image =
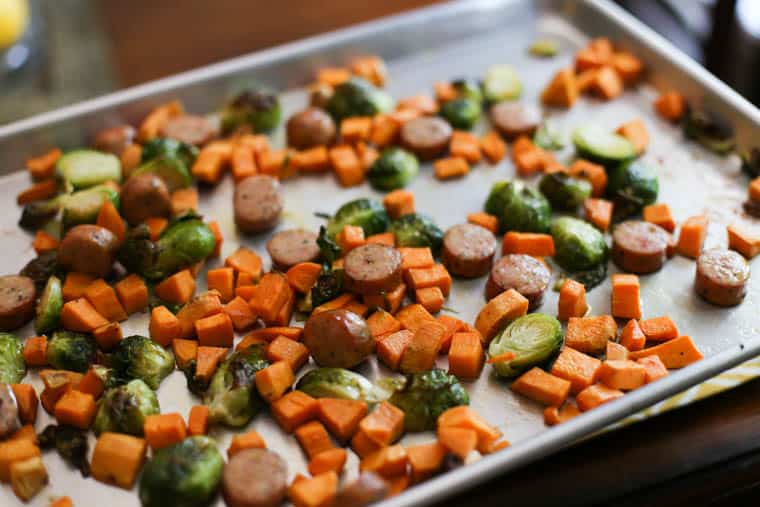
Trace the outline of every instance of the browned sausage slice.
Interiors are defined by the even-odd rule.
[[[533,257],[523,254],[508,254],[497,261],[491,270],[486,286],[486,298],[489,300],[510,289],[514,289],[529,300],[529,309],[534,309],[540,306],[543,296],[550,282],[551,274],[546,265]]]
[[[311,148],[317,146],[325,146],[331,144],[336,135],[336,127],[334,122],[330,115],[323,110],[317,107],[311,107],[294,115],[288,120],[286,129],[288,145],[301,150]]]
[[[401,255],[395,248],[385,245],[372,243],[355,248],[344,257],[344,281],[347,290],[364,295],[374,295],[392,291],[402,282]]]
[[[18,275],[6,275],[0,277],[0,331],[11,331],[21,327],[32,319],[34,315],[36,290],[33,280],[29,277]]]
[[[74,226],[65,235],[58,248],[58,262],[68,271],[73,271],[90,274],[103,279],[111,270],[118,247],[118,240],[112,232],[100,226],[88,224]]]
[[[339,507],[363,507],[379,501],[385,498],[389,493],[389,487],[387,482],[377,475],[371,472],[362,472],[355,480],[345,486],[338,492],[332,505]]]
[[[131,144],[135,136],[136,132],[135,128],[129,125],[122,125],[104,129],[98,132],[93,143],[95,149],[113,154],[119,156],[127,146]]]
[[[278,180],[268,175],[256,175],[241,180],[235,188],[234,199],[234,209],[235,223],[241,231],[248,233],[258,233],[272,229],[278,224],[283,207],[283,201]]]
[[[3,439],[11,435],[21,427],[20,423],[17,404],[11,388],[8,384],[0,384],[0,439]]]
[[[441,118],[429,116],[427,117],[420,117],[406,122],[402,127],[400,133],[401,142],[403,146],[417,155],[420,159],[427,160],[432,159],[443,153],[447,148],[452,135],[452,128],[446,121]]]
[[[222,478],[222,488],[224,500],[229,507],[275,507],[281,505],[285,497],[287,488],[287,464],[277,453],[266,449],[253,448],[240,451],[232,456],[224,467]]]
[[[142,173],[130,177],[121,189],[120,197],[122,214],[130,225],[135,226],[143,223],[146,219],[156,217],[169,217],[171,213],[171,198],[167,185],[160,177],[152,173]]]
[[[467,223],[456,225],[447,230],[444,236],[441,257],[443,263],[453,275],[469,278],[475,278],[485,275],[490,270],[497,245],[494,235],[486,229],[474,224]]]
[[[304,342],[316,362],[321,366],[332,367],[351,368],[361,363],[374,351],[375,344],[366,321],[359,315],[344,309],[335,309],[311,315],[306,322],[304,328]]]
[[[276,268],[284,271],[299,263],[313,261],[319,257],[320,251],[316,242],[317,238],[317,234],[313,232],[302,229],[291,229],[278,232],[271,237],[267,244],[267,250],[272,260],[273,264]]]
[[[746,294],[746,285],[750,277],[750,269],[749,265],[743,256],[731,250],[717,249],[705,250],[698,258],[696,265],[695,291],[703,298],[710,303],[721,306],[733,306],[741,303]]]
[[[541,113],[539,109],[532,105],[509,101],[506,101],[495,104],[490,111],[490,118],[495,128],[505,137],[509,139],[515,138],[521,135],[533,135],[541,121]]]
[[[205,144],[217,136],[217,131],[214,125],[207,119],[201,116],[191,115],[181,115],[169,119],[160,131],[160,136],[174,139],[192,145],[199,146]]]
[[[641,274],[651,273],[660,270],[667,257],[670,236],[667,231],[652,223],[635,220],[629,220],[619,224],[614,228],[613,235],[612,257],[617,266],[626,272]]]

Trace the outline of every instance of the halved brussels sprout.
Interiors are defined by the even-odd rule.
[[[490,103],[495,103],[507,100],[514,100],[520,97],[522,90],[522,83],[516,71],[511,66],[500,64],[491,66],[486,72],[483,81],[483,89],[485,100]]]
[[[485,211],[498,217],[501,232],[508,231],[537,232],[543,233],[549,230],[552,209],[548,200],[538,191],[529,187],[518,181],[501,181],[494,183],[484,206]]]
[[[62,220],[64,228],[69,228],[81,224],[95,223],[99,211],[101,207],[107,200],[111,201],[114,206],[119,207],[119,193],[112,187],[103,185],[99,185],[82,190],[69,195],[64,195],[59,197],[63,205],[63,211]]]
[[[405,414],[404,424],[406,432],[414,432],[432,430],[436,428],[438,416],[451,407],[469,404],[469,396],[456,377],[440,369],[434,369],[429,371],[417,373],[407,376],[404,386],[393,394],[388,401],[402,410]]]
[[[575,178],[564,173],[546,173],[539,182],[539,190],[547,197],[553,208],[562,210],[573,211],[577,209],[585,200],[591,196],[592,190],[591,184],[586,179]]]
[[[595,124],[587,124],[576,128],[572,134],[572,139],[579,156],[606,166],[626,161],[635,158],[637,154],[634,146],[629,140],[620,135],[605,129]]]
[[[249,127],[255,132],[269,132],[275,129],[281,120],[281,107],[277,95],[260,90],[246,90],[241,93],[225,106],[221,113],[221,126],[223,133],[228,134],[241,127]]]
[[[560,217],[554,221],[551,227],[551,232],[555,245],[555,252],[554,261],[567,271],[581,271],[593,269],[607,261],[608,247],[601,232],[589,223],[573,217]]]
[[[349,202],[341,206],[333,216],[327,223],[327,232],[330,238],[335,238],[341,231],[345,225],[359,226],[363,228],[365,237],[375,234],[387,231],[389,220],[387,214],[382,204],[377,201],[366,198],[361,198]]]
[[[555,151],[563,149],[565,145],[562,134],[554,122],[550,120],[547,120],[539,125],[534,134],[533,141],[536,145],[546,150]]]
[[[323,367],[307,372],[298,382],[295,388],[315,398],[325,397],[364,401],[368,403],[376,403],[388,399],[393,392],[393,387],[385,383],[376,385],[361,374],[342,368]]]
[[[104,432],[124,433],[142,437],[145,418],[150,415],[156,415],[160,413],[160,406],[155,393],[146,383],[139,379],[135,379],[125,384],[109,389],[105,392],[98,402],[98,407],[93,426],[93,430],[97,436]]]
[[[56,164],[56,176],[70,185],[77,190],[92,187],[110,181],[121,182],[121,163],[118,157],[112,154],[88,149],[79,149],[65,153],[59,158]]]
[[[26,264],[19,274],[31,278],[34,282],[38,294],[43,291],[50,277],[55,275],[60,269],[57,260],[57,250],[51,250],[40,254]]]
[[[143,173],[153,173],[160,177],[165,183],[169,191],[172,192],[177,189],[186,187],[192,184],[192,178],[190,174],[190,169],[197,155],[198,151],[196,147],[171,138],[155,138],[144,145],[142,154],[141,165],[133,171],[130,177]]]
[[[390,110],[393,102],[390,96],[384,91],[376,87],[362,78],[354,77],[336,87],[326,106],[327,110],[336,122],[340,122],[344,118],[355,116],[373,116]]]
[[[96,357],[97,347],[93,338],[88,335],[67,331],[56,331],[52,335],[47,344],[46,354],[48,363],[55,368],[83,373],[87,371],[94,362]]]
[[[110,357],[114,375],[115,381],[122,382],[134,379],[140,379],[153,389],[158,389],[162,380],[174,370],[174,357],[171,351],[165,349],[157,343],[146,337],[138,335],[132,335],[121,340]]]
[[[88,477],[90,474],[90,467],[88,459],[88,446],[87,432],[71,426],[61,425],[48,425],[37,437],[40,449],[44,450],[51,449],[55,449],[64,461],[70,465],[78,469],[83,477]]]
[[[367,173],[367,177],[371,185],[375,188],[381,190],[388,191],[401,188],[407,185],[416,177],[419,172],[419,164],[416,157],[411,153],[403,149],[396,147],[392,147],[384,150],[374,163],[370,167]]]
[[[606,191],[607,195],[614,204],[614,215],[617,220],[621,220],[633,215],[640,213],[644,206],[656,202],[659,190],[659,185],[656,172],[649,165],[637,160],[615,166],[608,171],[608,182]]]
[[[731,152],[735,146],[735,130],[732,124],[727,120],[716,112],[709,110],[688,108],[683,120],[684,133],[687,137],[695,140],[710,151],[719,154],[725,154]]]
[[[434,255],[437,255],[441,247],[444,233],[433,221],[431,218],[425,215],[416,213],[404,215],[391,222],[389,231],[394,233],[396,240],[396,246],[401,247],[430,247]]]
[[[481,106],[479,102],[476,102],[468,98],[460,97],[446,102],[440,106],[439,115],[444,118],[454,129],[471,130],[480,119],[481,111]]]
[[[468,79],[457,79],[451,82],[452,87],[457,91],[457,97],[473,100],[472,101],[479,105],[483,103],[483,93],[480,85],[475,81]]]
[[[558,352],[563,342],[562,329],[560,322],[554,317],[538,313],[532,313],[518,318],[513,321],[493,339],[488,350],[489,357],[495,357],[508,352],[514,353],[514,359],[492,363],[493,367],[499,376],[510,378],[518,376],[523,372],[535,366],[541,365]]]
[[[61,311],[63,306],[62,285],[60,279],[55,276],[50,276],[42,293],[36,307],[36,317],[34,323],[35,333],[40,334],[45,334],[53,330],[57,327]]]
[[[0,334],[0,384],[13,384],[21,382],[26,373],[26,366],[23,354],[23,344],[15,335],[4,332]]]

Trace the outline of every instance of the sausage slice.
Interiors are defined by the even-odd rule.
[[[118,240],[112,232],[100,226],[88,224],[74,226],[65,235],[58,248],[58,262],[68,271],[75,271],[90,274],[100,278],[105,277],[111,270],[118,247]]]
[[[281,505],[285,497],[287,489],[287,464],[278,454],[266,449],[253,448],[241,451],[233,455],[224,467],[222,477],[222,488],[224,500],[229,507],[275,507]]]
[[[648,222],[636,220],[630,220],[618,224],[613,231],[612,257],[617,266],[626,271],[632,273],[643,274],[655,272],[662,268],[667,257],[670,234],[659,226]]]
[[[121,201],[121,211],[128,223],[133,226],[139,225],[149,218],[156,217],[169,217],[171,213],[171,197],[167,185],[160,177],[152,173],[142,173],[130,177],[121,189],[120,197]]]
[[[490,111],[490,117],[494,126],[502,135],[508,139],[513,139],[521,135],[532,136],[542,120],[540,110],[533,105],[510,101],[504,101],[494,105]]]
[[[272,260],[273,264],[276,268],[284,271],[299,263],[313,261],[319,257],[320,251],[316,241],[318,236],[314,232],[302,229],[291,229],[278,232],[271,237],[267,244],[267,250]]]
[[[541,304],[543,296],[550,282],[551,273],[545,264],[531,256],[523,254],[508,254],[497,261],[491,270],[486,286],[486,296],[487,301],[510,289],[514,289],[529,301],[529,309],[533,310]]]
[[[365,320],[357,314],[345,309],[335,309],[313,314],[309,317],[304,326],[304,342],[316,362],[321,366],[347,368],[351,368],[361,363],[374,351],[375,344],[368,326]]]
[[[344,282],[347,290],[364,295],[374,295],[392,291],[402,282],[401,255],[396,249],[391,246],[373,243],[360,246],[350,251],[344,258]]]
[[[241,180],[235,188],[234,199],[234,209],[235,223],[241,231],[248,233],[258,233],[272,229],[278,224],[283,208],[283,201],[278,180],[268,175],[256,175]]]
[[[33,280],[29,277],[18,275],[6,275],[0,277],[0,331],[11,331],[21,327],[32,319],[34,315],[36,290]]]
[[[11,435],[20,428],[21,424],[19,419],[18,408],[15,397],[9,384],[0,384],[0,439],[3,439]]]
[[[332,505],[339,507],[363,507],[379,501],[385,498],[389,493],[389,487],[387,482],[373,472],[362,472],[356,479],[342,488],[337,494]]]
[[[315,107],[310,107],[294,115],[288,120],[286,129],[288,145],[300,150],[311,148],[317,146],[323,146],[331,144],[335,138],[336,134],[336,126],[331,116],[322,109]]]
[[[130,125],[121,125],[104,129],[98,132],[93,143],[95,149],[113,154],[119,156],[127,146],[131,144],[136,134],[135,128]]]
[[[698,258],[696,266],[695,289],[698,295],[710,303],[721,306],[733,306],[741,303],[746,294],[746,286],[750,276],[750,269],[749,265],[743,256],[731,250],[719,249],[705,250]]]
[[[455,275],[468,278],[475,278],[485,275],[490,270],[497,245],[494,235],[488,230],[475,224],[466,223],[456,225],[447,230],[444,236],[441,257],[443,263],[450,272]]]
[[[453,132],[449,123],[442,119],[437,117],[428,116],[413,119],[404,123],[400,131],[400,138],[403,146],[417,155],[420,159],[425,160],[433,159],[444,152],[447,148]]]
[[[207,143],[215,137],[217,133],[216,127],[205,117],[193,115],[182,115],[171,118],[164,124],[159,133],[163,137],[171,138],[187,144],[199,146]]]

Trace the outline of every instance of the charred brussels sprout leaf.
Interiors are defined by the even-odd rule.
[[[143,173],[153,173],[160,177],[166,184],[170,192],[190,185],[192,181],[190,169],[198,153],[197,147],[169,138],[155,138],[144,145],[142,154],[141,165],[133,171],[132,176]]]
[[[354,77],[337,86],[327,103],[326,109],[337,123],[345,118],[355,116],[370,116],[389,111],[392,106],[392,99],[387,93],[361,78]]]
[[[48,425],[38,436],[38,441],[41,449],[55,449],[64,461],[70,465],[78,469],[83,477],[88,477],[90,474],[90,466],[88,460],[88,449],[89,447],[86,432],[70,426],[60,425]]]
[[[412,153],[397,147],[392,147],[384,150],[380,156],[370,167],[367,174],[367,178],[373,187],[380,190],[388,191],[404,187],[410,183],[419,173],[419,164],[416,158]]]
[[[201,378],[196,375],[197,364],[195,360],[192,360],[181,370],[185,376],[187,385],[189,391],[197,396],[202,396],[208,388],[209,382]]]
[[[689,138],[694,139],[707,149],[718,154],[725,154],[731,152],[735,146],[735,129],[726,119],[714,111],[689,108],[684,116],[683,121],[684,134]]]
[[[308,294],[312,309],[339,296],[343,288],[343,269],[331,269],[325,263],[314,285]]]
[[[511,322],[491,343],[488,350],[489,357],[493,357],[510,352],[515,353],[515,359],[494,363],[494,368],[498,375],[503,377],[512,378],[533,367],[542,364],[558,352],[563,342],[561,324],[556,318],[543,314],[535,313],[522,316]]]
[[[443,370],[435,369],[426,372],[416,373],[408,376],[404,387],[393,394],[388,401],[405,412],[405,430],[409,432],[415,432],[435,429],[438,416],[451,407],[469,404],[469,396],[456,377],[447,373]]]
[[[551,228],[551,232],[555,245],[555,255],[554,260],[564,269],[570,272],[592,270],[607,261],[608,248],[603,235],[599,230],[586,222],[572,217],[561,217],[554,221]]]
[[[116,349],[111,355],[111,365],[114,371],[114,382],[122,382],[134,379],[140,379],[152,389],[158,389],[162,380],[174,370],[174,358],[172,353],[147,337],[136,335],[132,335],[121,340]]]
[[[589,291],[599,285],[607,279],[607,263],[603,263],[591,269],[571,272],[557,280],[557,283],[560,284],[556,290],[558,291],[561,289],[561,285],[567,277],[584,285],[585,289]]]
[[[327,230],[324,226],[321,226],[319,232],[317,240],[317,244],[320,250],[320,255],[323,261],[331,265],[341,255],[341,247],[328,235]]]
[[[440,108],[439,114],[455,129],[471,130],[480,119],[481,111],[481,104],[465,97],[461,97],[445,102]]]
[[[577,209],[585,200],[591,196],[592,188],[591,184],[586,180],[573,177],[563,173],[550,173],[544,175],[539,184],[539,189],[548,200],[554,208],[562,210],[573,211]]]
[[[43,252],[26,264],[19,274],[31,278],[34,282],[38,294],[43,291],[50,277],[58,273],[60,269],[57,258],[57,251],[53,251]]]
[[[47,360],[49,364],[55,368],[83,373],[87,371],[96,358],[97,347],[93,338],[88,335],[67,331],[56,331],[48,341],[47,348]]]
[[[12,384],[21,382],[26,373],[26,366],[23,355],[23,344],[15,335],[8,333],[0,333],[0,383],[5,384]]]
[[[227,134],[241,127],[249,127],[255,132],[269,132],[275,129],[280,121],[282,113],[278,97],[274,94],[259,90],[245,90],[234,99],[221,111],[221,126],[223,133]]]
[[[192,436],[173,445],[156,451],[143,469],[139,487],[139,496],[143,507],[202,507],[210,504],[217,491],[221,479],[224,460],[215,443],[211,438],[204,436]]]
[[[501,181],[494,183],[484,206],[485,211],[496,216],[499,220],[501,232],[507,231],[536,232],[544,233],[549,231],[552,209],[548,200],[539,191],[525,186],[522,182],[514,181]]]
[[[98,407],[92,430],[98,435],[104,432],[111,432],[124,433],[137,436],[143,435],[143,428],[145,417],[149,415],[155,415],[160,413],[159,403],[155,393],[146,383],[139,379],[135,379],[126,384],[107,390],[98,402]]]
[[[263,403],[259,396],[254,383],[256,373],[269,365],[264,347],[260,346],[253,346],[243,350],[232,353],[217,369],[204,396],[204,404],[209,405],[209,421],[213,424],[222,424],[232,427],[242,427],[249,423],[256,413],[263,407]]]
[[[388,399],[393,391],[384,385],[376,385],[361,374],[342,368],[323,367],[307,372],[298,382],[295,388],[315,398],[320,398],[324,397],[364,401],[368,403],[376,403]]]
[[[327,232],[330,238],[335,238],[341,231],[345,225],[359,226],[363,228],[365,237],[375,234],[387,231],[389,220],[387,214],[382,204],[374,200],[365,198],[361,198],[349,202],[341,206],[332,218],[330,218],[327,224]]]
[[[401,247],[429,247],[436,256],[440,250],[443,239],[443,231],[427,215],[412,213],[402,216],[390,223],[389,230],[394,233],[396,240],[396,246]]]
[[[628,163],[621,164],[611,169],[608,173],[607,195],[614,204],[614,215],[617,220],[621,220],[633,215],[640,213],[644,206],[654,203],[657,199],[659,188],[658,178],[655,171],[649,166],[639,161],[633,161]]]

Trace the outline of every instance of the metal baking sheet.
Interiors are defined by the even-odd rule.
[[[54,145],[66,147],[81,146],[99,128],[128,121],[135,123],[154,105],[178,97],[193,113],[214,109],[243,84],[262,83],[282,90],[285,116],[303,108],[307,98],[301,87],[309,82],[319,66],[342,64],[356,54],[379,54],[387,60],[391,78],[388,90],[397,98],[430,91],[434,80],[480,76],[491,63],[510,63],[518,70],[525,87],[523,101],[534,101],[555,70],[571,62],[573,54],[592,36],[606,35],[643,57],[649,72],[647,83],[609,104],[583,98],[570,112],[551,114],[566,132],[579,123],[594,121],[611,128],[637,116],[644,119],[653,141],[644,159],[658,169],[662,201],[669,202],[677,219],[704,212],[712,218],[707,246],[726,245],[724,226],[735,218],[747,188],[736,157],[718,158],[684,140],[678,129],[655,118],[651,106],[656,87],[681,89],[690,100],[703,101],[733,120],[741,144],[758,133],[760,112],[656,34],[606,0],[481,0],[455,3],[419,10],[246,56],[0,127],[0,168],[9,174],[0,178],[0,191],[5,198],[0,223],[3,240],[2,271],[17,272],[33,255],[30,236],[16,226],[19,211],[13,203],[15,194],[29,183],[21,161]],[[661,272],[641,278],[645,317],[670,313],[683,333],[692,335],[707,359],[551,430],[543,425],[541,406],[511,393],[507,384],[494,378],[487,369],[478,381],[466,384],[474,408],[502,430],[513,446],[444,476],[423,483],[384,503],[389,506],[428,504],[558,450],[614,422],[760,353],[760,280],[754,275],[746,302],[734,309],[717,309],[699,300],[693,293],[694,262],[677,256]],[[442,229],[464,221],[467,213],[479,210],[493,181],[514,176],[512,163],[505,161],[495,166],[479,165],[462,181],[442,184],[433,178],[428,164],[410,187],[417,197],[418,209],[435,217]],[[362,196],[382,197],[366,185],[342,190],[331,177],[304,177],[284,182],[287,209],[281,228],[300,226],[314,228],[320,224],[313,211],[331,212],[348,200]],[[70,495],[78,507],[108,502],[111,507],[140,505],[135,490],[127,491],[82,478],[51,452],[44,456],[52,482],[30,505],[45,506],[53,496]],[[232,222],[232,183],[229,178],[213,191],[201,193],[201,212],[219,221],[225,238],[222,258],[242,244],[255,249],[269,262],[264,247],[266,238],[239,237]],[[305,471],[305,461],[295,439],[281,432],[265,412],[249,425],[261,433],[269,446],[287,458],[291,475]],[[484,280],[456,281],[447,305],[458,312],[457,316],[471,321],[483,304]],[[181,374],[175,371],[158,389],[162,411],[186,414],[193,403]],[[559,40],[562,51],[557,58],[545,60],[528,57],[525,47],[541,35]],[[608,283],[591,291],[588,298],[595,314],[608,313],[610,292]],[[124,323],[125,334],[147,334],[147,316],[134,316]],[[373,377],[390,373],[372,361],[360,371]],[[556,313],[556,293],[549,292],[540,311]],[[19,504],[8,487],[1,487],[0,505]],[[433,434],[415,434],[404,437],[403,444],[431,441]],[[353,477],[359,460],[351,454],[344,479]],[[213,431],[223,452],[232,433]],[[273,145],[283,144],[282,128],[273,135]],[[50,421],[42,410],[38,430]],[[572,155],[570,147],[559,156],[564,161]],[[30,380],[41,388],[35,375]]]

